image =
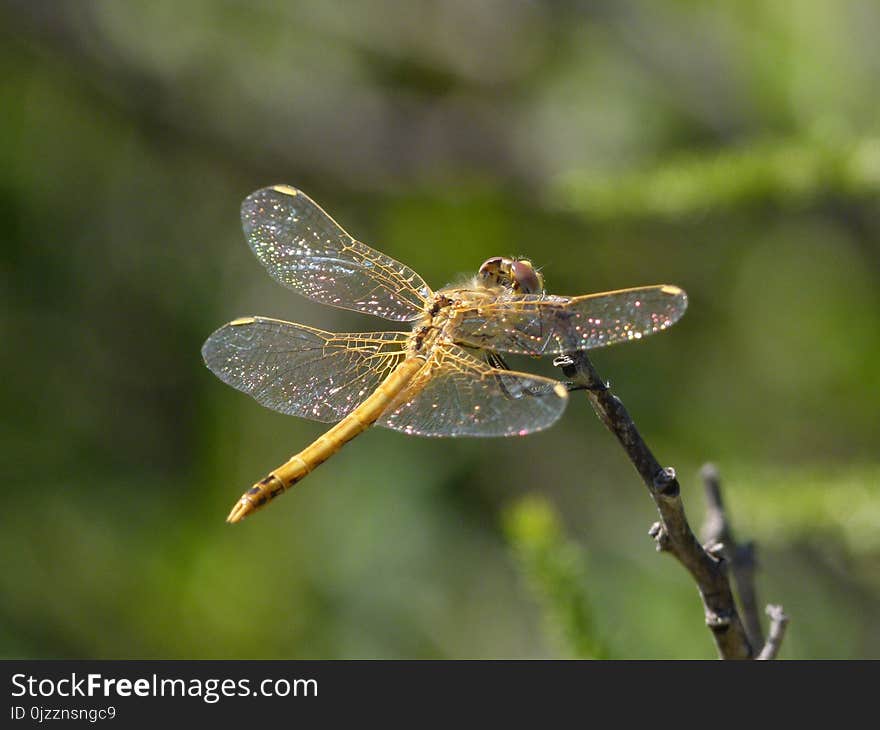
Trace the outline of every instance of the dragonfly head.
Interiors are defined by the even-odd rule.
[[[493,257],[485,261],[479,269],[477,279],[485,287],[502,286],[516,293],[523,294],[541,294],[544,290],[544,284],[543,277],[528,260],[502,257]]]

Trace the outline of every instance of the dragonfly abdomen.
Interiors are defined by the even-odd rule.
[[[242,495],[227,518],[227,522],[236,523],[268,502],[283,493],[340,450],[343,446],[372,425],[384,413],[388,406],[410,382],[415,375],[424,365],[424,360],[413,356],[404,360],[378,387],[364,402],[311,444],[272,472]]]

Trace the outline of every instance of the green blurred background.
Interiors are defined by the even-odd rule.
[[[241,199],[259,187],[282,182],[302,187],[357,237],[408,263],[436,288],[472,271],[489,255],[528,255],[542,266],[550,291],[572,294],[661,282],[680,284],[691,296],[686,318],[664,335],[594,354],[597,367],[611,381],[662,462],[676,466],[695,528],[704,509],[697,471],[705,459],[719,464],[737,535],[759,541],[759,599],[782,603],[792,618],[783,657],[880,657],[880,199],[880,7],[870,0],[684,2],[326,2],[2,2],[0,12],[0,233],[2,240],[2,569],[0,588],[0,655],[9,657],[250,658],[509,658],[581,655],[551,630],[502,516],[525,495],[561,519],[579,602],[598,654],[616,657],[713,657],[696,590],[678,563],[656,553],[646,531],[655,517],[652,503],[621,450],[580,397],[552,430],[527,438],[489,441],[423,440],[380,429],[364,434],[272,508],[232,528],[223,519],[242,490],[319,434],[323,426],[274,414],[219,382],[201,363],[200,344],[217,326],[237,316],[262,313],[330,329],[382,329],[387,323],[310,303],[274,283],[247,249],[237,216]]]

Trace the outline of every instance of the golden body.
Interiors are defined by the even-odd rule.
[[[354,410],[308,446],[275,469],[244,493],[228,515],[227,522],[236,523],[287,490],[336,453],[347,443],[373,425],[414,379],[427,382],[433,368],[438,367],[438,360],[434,358],[435,344],[453,345],[456,322],[456,310],[464,300],[476,305],[493,303],[505,293],[501,284],[444,290],[436,295],[424,315],[424,319],[415,326],[407,356],[379,385],[373,393]],[[252,323],[254,318],[243,318],[230,324],[240,326]],[[562,384],[555,384],[559,397],[566,398],[567,394]],[[411,398],[415,391],[411,388],[408,394]]]
[[[242,495],[227,517],[227,522],[236,523],[288,489],[337,452],[347,443],[372,425],[421,368],[425,362],[416,359],[408,359],[396,368],[360,406],[307,447],[280,466]]]
[[[549,378],[508,370],[498,353],[545,355],[587,349],[635,339],[666,329],[684,313],[688,298],[678,286],[658,285],[573,297],[546,295],[542,277],[528,261],[499,257],[488,259],[470,283],[433,292],[415,271],[350,237],[306,195],[286,185],[260,190],[245,199],[241,213],[246,234],[255,254],[277,280],[305,296],[330,305],[413,323],[410,332],[332,333],[281,320],[259,317],[241,317],[220,328],[206,342],[202,351],[206,364],[218,377],[268,407],[292,415],[335,423],[328,431],[242,494],[226,520],[236,523],[290,488],[373,424],[421,436],[521,436],[550,426],[561,415],[567,401],[566,386]]]

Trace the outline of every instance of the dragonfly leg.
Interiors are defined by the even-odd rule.
[[[581,390],[586,390],[592,392],[603,392],[610,389],[610,382],[598,380],[592,380],[588,383],[579,383],[570,381],[563,381],[563,384],[569,392]],[[564,372],[566,368],[570,368],[574,366],[574,359],[569,354],[564,354],[557,357],[553,360],[553,366],[562,368]]]
[[[504,359],[499,353],[490,350],[485,352],[485,360],[492,368],[503,370],[509,370],[511,369]]]

